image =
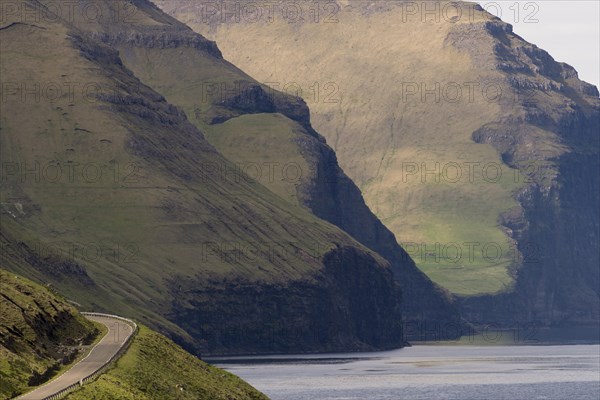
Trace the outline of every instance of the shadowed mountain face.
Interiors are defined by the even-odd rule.
[[[53,285],[86,308],[133,317],[165,332],[196,353],[216,353],[324,351],[386,348],[403,345],[399,288],[392,278],[390,263],[336,227],[267,189],[241,167],[225,159],[206,139],[198,127],[255,113],[298,125],[317,138],[308,123],[308,110],[301,100],[280,94],[264,95],[265,90],[222,58],[215,44],[199,36],[144,0],[125,3],[108,1],[78,2],[72,18],[59,18],[40,1],[21,1],[18,8],[2,15],[0,72],[2,76],[1,143],[2,264],[5,268]],[[195,119],[195,127],[169,97],[169,84],[153,89],[161,75],[174,76],[186,82],[176,65],[194,67],[218,82],[245,80],[253,84],[247,92],[218,101],[200,96],[193,110],[183,109]],[[99,7],[106,20],[83,17],[90,4]],[[27,19],[26,9],[42,12],[40,18]]]
[[[284,2],[274,2],[268,7],[249,7],[256,3],[219,1],[204,3],[159,0],[156,4],[210,39],[217,40],[224,56],[259,80],[288,92],[302,94],[311,108],[313,124],[337,153],[341,166],[357,184],[369,206],[431,279],[463,298],[464,314],[468,319],[505,324],[520,321],[549,325],[598,323],[599,251],[598,175],[599,157],[600,102],[596,88],[578,79],[576,71],[513,33],[511,27],[472,3],[377,1],[296,2],[293,10]]]
[[[117,30],[114,22],[107,18],[95,24],[79,24],[81,29],[118,50],[125,66],[144,82],[165,96],[169,102],[184,110],[194,124],[206,134],[208,141],[237,166],[242,173],[256,179],[280,197],[341,228],[365,246],[377,252],[389,261],[395,276],[402,287],[406,323],[417,324],[423,323],[458,322],[459,318],[448,294],[431,282],[415,265],[411,258],[397,243],[394,236],[367,207],[358,188],[338,166],[336,155],[321,136],[311,127],[308,108],[302,99],[276,91],[257,82],[222,58],[219,51],[214,45],[192,31],[186,26],[168,17],[146,2],[137,2],[138,7],[152,20],[147,20],[138,15],[128,23],[122,21]],[[114,15],[116,11],[108,11],[103,15]]]

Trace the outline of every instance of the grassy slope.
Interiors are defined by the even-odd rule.
[[[223,155],[241,165],[249,176],[256,177],[258,181],[283,198],[294,204],[299,205],[296,188],[302,177],[310,176],[314,174],[306,160],[299,152],[293,140],[306,135],[299,124],[280,114],[256,114],[240,116],[221,124],[211,126],[206,128],[207,138]],[[245,149],[255,149],[249,152]]]
[[[80,352],[74,349],[78,344],[89,344],[99,332],[93,323],[78,314],[77,310],[66,302],[63,298],[43,287],[26,279],[0,269],[0,398],[9,398],[30,388],[28,382],[35,376],[44,376],[44,379],[37,379],[34,384],[40,384],[52,377],[74,361]]]
[[[214,105],[233,94],[240,93],[242,86],[237,86],[236,82],[253,82],[252,78],[228,63],[190,50],[119,47],[125,63],[142,79],[162,94],[172,103],[183,109],[192,123],[204,132],[209,142],[223,155],[237,165],[239,170],[256,180],[293,205],[299,205],[295,186],[301,179],[295,179],[293,167],[299,166],[303,175],[311,175],[309,167],[292,140],[304,134],[298,133],[303,129],[298,123],[281,114],[248,114],[233,118],[221,124],[209,124],[201,117],[207,114]],[[291,179],[281,179],[284,174],[289,174]],[[269,167],[268,163],[276,163]]]
[[[67,397],[71,400],[107,400],[114,399],[147,400],[177,399],[236,400],[262,400],[268,398],[234,375],[207,364],[188,353],[163,336],[141,325],[140,330],[126,354],[118,361],[114,367],[101,376],[98,380]]]
[[[92,335],[103,336],[97,332],[93,323],[81,315],[59,295],[38,284],[0,269],[0,378],[0,398],[10,398],[29,389],[27,383],[34,371],[41,374],[49,368],[61,364],[58,374],[69,368],[83,353],[64,366],[60,359],[68,353],[63,350],[84,341],[91,346]],[[138,399],[144,400],[173,398],[190,399],[258,400],[266,397],[232,374],[211,366],[188,353],[168,339],[144,326],[140,326],[140,330],[127,352],[115,366],[93,383],[67,397],[74,399]],[[175,385],[180,385],[184,390],[179,390]]]
[[[313,112],[313,124],[327,139],[338,155],[342,167],[361,189],[369,206],[393,232],[413,257],[419,267],[434,280],[455,293],[464,294],[489,293],[504,289],[513,283],[508,270],[515,257],[513,244],[499,223],[499,215],[519,206],[513,197],[524,181],[519,173],[502,163],[497,151],[491,145],[474,143],[471,134],[483,124],[500,116],[501,108],[481,95],[481,87],[489,81],[480,81],[468,56],[445,44],[446,35],[456,24],[447,22],[425,23],[417,16],[404,22],[401,7],[393,7],[385,13],[361,13],[345,9],[335,15],[339,23],[289,23],[279,16],[273,23],[207,25],[202,23],[200,8],[182,2],[158,1],[159,5],[201,33],[218,42],[226,58],[243,68],[261,82],[278,82],[280,87],[295,81],[303,90],[305,99]],[[402,100],[402,83],[426,84],[431,89],[437,82],[442,86],[451,83],[479,82],[479,87],[472,102],[464,85],[461,100],[454,103],[442,100],[437,104],[431,95],[423,102],[418,94],[407,101]],[[461,164],[462,178],[457,182],[432,173],[422,179],[420,173],[424,162],[429,170],[452,163]],[[475,169],[474,179],[468,179],[467,162],[502,166],[502,179],[491,183],[486,181],[481,168]],[[482,245],[493,242],[502,248],[502,257],[489,261],[483,258]],[[455,253],[442,247],[454,244],[461,246],[462,257],[458,263],[452,262]],[[464,242],[480,243],[474,258],[469,260]],[[418,175],[407,175],[407,163],[416,163],[420,169]],[[320,96],[313,95],[315,82],[321,86]],[[299,38],[311,46],[298,46]],[[333,82],[334,93],[324,87]],[[442,254],[441,259],[432,258],[430,253]],[[307,66],[319,65],[318,71]],[[494,179],[494,169],[489,169],[490,175]],[[468,23],[466,16],[459,23]]]
[[[341,227],[365,245],[387,257],[393,266],[398,281],[404,284],[407,314],[420,320],[432,312],[437,314],[434,319],[452,314],[447,298],[435,289],[428,278],[417,270],[413,262],[394,241],[393,235],[387,231],[366,206],[353,182],[339,169],[334,152],[322,142],[322,138],[310,127],[308,111],[304,103],[293,96],[286,96],[263,87],[263,92],[256,81],[233,65],[218,57],[208,57],[205,51],[199,51],[188,43],[175,39],[165,46],[156,38],[160,35],[177,38],[183,33],[192,33],[191,29],[172,19],[163,29],[153,29],[143,21],[135,32],[140,31],[143,40],[129,41],[126,35],[111,35],[105,39],[118,49],[125,65],[144,81],[166,97],[168,101],[184,110],[193,124],[204,132],[208,140],[222,154],[251,176],[260,176],[258,181],[295,206],[299,204],[311,210],[315,214]],[[94,31],[98,27],[83,27]]]
[[[239,279],[254,282],[281,282],[308,279],[323,268],[322,255],[337,245],[364,248],[338,229],[278,197],[258,183],[222,173],[230,164],[212,148],[182,114],[120,65],[115,53],[91,40],[79,38],[79,34],[66,25],[43,20],[34,24],[9,23],[0,31],[2,50],[0,69],[3,81],[17,83],[17,88],[7,89],[7,100],[1,103],[1,154],[3,162],[25,169],[39,164],[42,170],[51,165],[59,165],[64,172],[56,183],[51,172],[22,177],[19,172],[3,180],[0,192],[2,230],[10,244],[23,243],[15,250],[37,258],[36,263],[2,254],[7,267],[24,275],[52,283],[68,296],[90,309],[104,310],[136,317],[153,327],[190,341],[185,333],[165,319],[173,301],[168,286],[179,280]],[[19,84],[52,82],[62,86],[74,82],[78,84],[73,99],[65,89],[59,99],[20,97]],[[256,255],[251,263],[212,252],[208,255],[205,244],[221,248],[254,245],[266,250]],[[105,96],[86,98],[80,89],[87,84],[100,85]],[[272,257],[268,250],[275,243],[289,250],[284,258]],[[74,279],[69,268],[78,268],[80,281]],[[102,178],[95,179],[97,168],[102,169]],[[88,178],[82,170],[84,166],[90,167]],[[211,71],[217,75],[220,71],[217,64]],[[384,267],[384,261],[377,257],[379,267]],[[76,168],[72,179],[68,168]]]

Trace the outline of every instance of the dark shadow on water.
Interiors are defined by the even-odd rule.
[[[210,358],[203,360],[211,364],[221,365],[232,364],[258,365],[263,364],[284,364],[288,365],[292,364],[299,365],[305,364],[318,365],[345,364],[357,361],[372,360],[379,360],[383,358],[379,357],[375,357],[331,358],[253,358],[247,357],[249,358]]]

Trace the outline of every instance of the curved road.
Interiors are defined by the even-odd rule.
[[[20,400],[40,400],[56,393],[72,384],[76,383],[88,376],[100,368],[115,355],[133,333],[133,327],[124,321],[108,317],[90,316],[85,317],[89,319],[103,324],[108,328],[108,332],[93,348],[87,356],[57,378],[38,388],[18,398]]]

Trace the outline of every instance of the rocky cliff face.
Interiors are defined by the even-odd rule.
[[[338,165],[334,151],[322,141],[299,137],[298,144],[301,153],[309,165],[314,165],[314,175],[306,177],[298,189],[301,193],[302,203],[319,217],[341,228],[370,249],[376,251],[390,262],[395,277],[403,289],[404,323],[413,327],[410,331],[414,333],[427,328],[440,331],[442,326],[461,322],[457,307],[452,305],[453,300],[450,293],[435,284],[418,269],[410,256],[397,242],[395,237],[372,212],[366,204],[359,189]]]
[[[507,117],[489,123],[472,134],[476,142],[493,144],[507,164],[526,173],[527,182],[516,195],[522,211],[503,216],[503,222],[519,245],[521,264],[517,272],[517,282],[513,291],[496,299],[488,297],[465,299],[465,311],[472,319],[490,322],[494,317],[506,324],[516,321],[527,321],[541,325],[562,326],[594,324],[599,318],[600,297],[598,271],[600,263],[598,247],[600,217],[598,213],[599,191],[599,179],[597,174],[590,172],[599,169],[600,127],[600,102],[597,88],[579,80],[576,71],[569,65],[557,62],[546,52],[522,40],[513,34],[511,26],[499,21],[487,21],[477,28],[480,38],[462,29],[456,29],[448,38],[454,43],[461,43],[477,63],[495,64],[501,75],[504,85],[519,94],[513,101],[502,104]],[[473,40],[486,41],[493,50],[486,54],[469,45]],[[489,311],[504,307],[507,303],[511,311],[494,315]],[[546,139],[555,146],[549,147],[542,144]]]
[[[521,321],[542,325],[595,324],[598,320],[598,175],[598,137],[599,101],[597,88],[578,79],[576,71],[513,33],[512,27],[487,13],[475,3],[337,1],[328,9],[304,7],[304,19],[282,14],[280,2],[272,19],[235,18],[226,0],[211,10],[180,1],[157,2],[163,9],[219,43],[224,55],[263,82],[293,83],[304,89],[316,128],[334,148],[343,168],[361,189],[367,204],[410,252],[420,268],[435,281],[461,297],[466,319],[503,324]],[[471,244],[497,249],[501,256],[490,254],[467,255]],[[315,84],[333,84],[333,97],[313,96]],[[449,248],[459,249],[461,257],[443,252]],[[311,46],[297,46],[301,39],[310,41]],[[315,206],[323,214],[327,205]]]
[[[41,19],[34,24],[22,23],[18,13],[0,29],[2,54],[13,54],[1,63],[3,86],[1,152],[3,163],[1,194],[2,239],[12,251],[1,254],[8,269],[52,284],[85,307],[132,317],[172,336],[189,349],[219,352],[319,351],[325,348],[314,340],[299,340],[296,346],[242,339],[233,342],[219,339],[226,336],[228,326],[211,310],[228,310],[231,319],[245,321],[244,308],[230,310],[227,305],[244,304],[265,288],[265,302],[276,296],[289,297],[282,312],[285,321],[306,321],[309,326],[322,324],[320,313],[333,317],[339,309],[343,312],[334,325],[336,331],[328,336],[338,350],[401,346],[401,332],[387,317],[399,321],[398,289],[390,278],[389,263],[339,229],[278,197],[253,179],[247,179],[206,140],[203,132],[186,118],[197,109],[202,114],[220,107],[234,116],[246,112],[263,99],[255,90],[249,101],[233,99],[223,104],[200,100],[196,107],[183,111],[157,92],[143,75],[149,71],[127,69],[127,65],[139,55],[187,67],[186,62],[210,74],[211,79],[226,82],[247,76],[220,58],[215,47],[145,1],[134,1],[136,19],[130,21]],[[282,102],[276,95],[271,105],[296,123],[305,123],[308,113],[300,100]],[[71,87],[72,91],[48,92],[39,86],[39,97],[21,95],[30,83],[53,82],[53,88]],[[172,288],[189,282],[201,283],[201,291],[187,293],[182,307]],[[257,305],[261,321],[278,323],[278,309]],[[245,290],[216,294],[221,289],[208,282],[234,282]],[[122,2],[94,1],[111,17]],[[24,0],[19,4],[44,10],[42,2]],[[156,64],[155,75],[179,73]],[[209,341],[195,335],[205,330],[216,335]],[[187,326],[180,315],[184,315],[203,323]],[[80,14],[87,2],[79,2],[74,15]],[[180,25],[183,36],[169,36]],[[321,305],[310,298],[312,294],[324,301]],[[203,293],[215,294],[208,302]],[[190,51],[181,55],[183,44]]]
[[[401,347],[404,343],[399,286],[393,282],[391,275],[382,274],[375,265],[375,260],[351,248],[338,248],[326,253],[324,260],[325,270],[307,280],[284,283],[249,283],[231,279],[213,280],[200,279],[183,281],[175,278],[170,282],[174,300],[170,318],[201,341],[195,352],[214,355],[247,353],[248,349],[261,353],[290,353],[298,350],[327,352],[342,351],[361,351]],[[379,333],[371,330],[374,325],[380,327]]]
[[[172,21],[158,26],[145,24],[123,26],[124,33],[115,34],[103,24],[81,27],[119,50],[125,65],[144,81],[162,93],[173,103],[195,117],[193,122],[207,133],[209,141],[234,163],[246,167],[260,166],[263,176],[265,162],[282,166],[288,165],[290,161],[298,159],[302,165],[301,177],[281,187],[280,178],[259,181],[284,198],[291,192],[295,203],[310,210],[314,215],[339,227],[365,246],[377,252],[390,262],[396,278],[404,290],[403,302],[406,313],[406,322],[430,324],[456,322],[459,318],[449,294],[435,285],[417,269],[412,259],[398,244],[394,236],[367,207],[358,188],[339,167],[335,154],[322,137],[311,126],[309,109],[301,98],[277,91],[257,82],[224,60],[218,51],[208,50],[209,45],[199,46],[195,44],[206,40],[199,35],[197,39],[192,39],[190,29],[180,23]],[[266,130],[275,132],[266,140],[250,142],[249,126],[262,124]],[[285,116],[289,123],[274,125],[272,116],[278,114]],[[235,135],[226,127],[234,126],[239,135],[225,143],[221,137]],[[163,38],[170,38],[166,53]],[[256,115],[251,121],[240,116]],[[151,4],[140,3],[143,7],[152,8]],[[281,152],[276,149],[285,145],[285,151]],[[266,131],[256,133],[266,137]]]

